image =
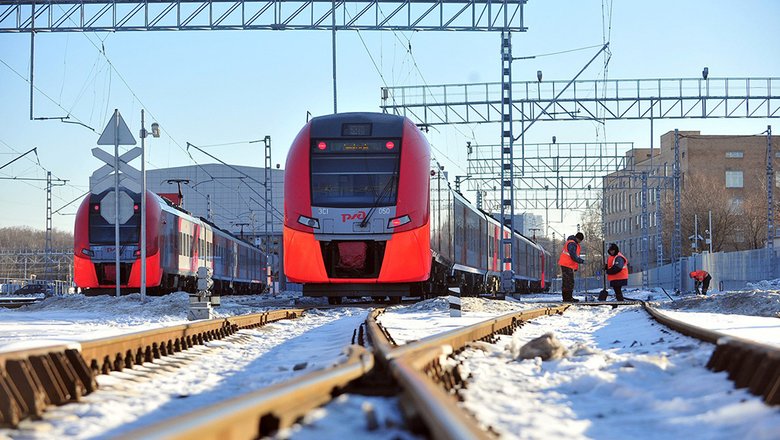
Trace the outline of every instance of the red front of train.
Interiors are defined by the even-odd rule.
[[[82,289],[101,289],[114,288],[116,284],[114,205],[114,191],[110,190],[100,194],[89,194],[84,200],[77,211],[74,234],[74,283]],[[120,189],[120,225],[119,229],[120,245],[120,286],[124,288],[139,288],[141,283],[140,238],[140,195]],[[148,287],[159,286],[163,274],[159,249],[159,227],[162,210],[154,195],[148,191],[147,196],[147,216],[146,231],[147,239],[146,254],[147,266],[146,283]]]
[[[286,276],[293,282],[304,283],[304,293],[316,296],[338,296],[370,291],[379,284],[383,285],[383,295],[395,284],[399,287],[396,297],[408,291],[408,284],[428,280],[431,268],[429,213],[429,175],[430,147],[418,128],[407,118],[387,114],[365,113],[346,113],[313,118],[300,132],[294,141],[288,154],[285,173],[284,268]]]

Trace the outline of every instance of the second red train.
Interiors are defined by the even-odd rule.
[[[515,292],[542,291],[545,287],[545,250],[521,234],[501,226],[499,221],[470,204],[462,195],[452,190],[442,172],[431,168],[429,144],[421,132],[408,118],[380,113],[345,113],[314,118],[304,126],[294,141],[288,154],[285,174],[284,271],[290,281],[304,284],[304,294],[308,296],[327,296],[332,303],[338,303],[345,296],[389,296],[395,299],[408,295],[421,296],[444,294],[451,287],[459,287],[462,294],[499,294],[501,276],[509,267],[499,261],[501,235],[512,240],[515,265],[512,281]]]

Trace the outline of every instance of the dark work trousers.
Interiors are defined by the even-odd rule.
[[[561,266],[562,278],[562,295],[563,301],[570,301],[573,299],[574,281],[574,271],[572,268]]]
[[[710,282],[712,278],[709,274],[703,279],[701,293],[702,295],[706,295],[706,293],[709,288]]]
[[[623,279],[621,280],[614,280],[610,281],[610,286],[613,288],[615,295],[617,301],[624,301],[624,298],[622,292],[622,287],[627,285],[627,280]]]

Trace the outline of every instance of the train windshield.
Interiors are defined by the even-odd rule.
[[[113,224],[109,224],[104,221],[98,220],[90,223],[89,234],[90,243],[94,245],[113,245],[115,242],[115,229]],[[140,240],[140,224],[135,222],[131,219],[129,224],[120,225],[119,231],[120,237],[120,244],[138,244]]]
[[[396,204],[400,158],[400,139],[373,140],[314,140],[311,151],[311,183],[312,205],[323,207],[346,207],[391,206]]]
[[[113,219],[112,210],[110,212],[101,214],[101,209],[110,209],[110,207],[103,207],[99,201],[95,201],[90,204],[89,217],[89,240],[92,245],[113,245],[115,242],[115,229],[113,221],[109,222],[106,217]],[[129,217],[124,223],[120,223],[119,234],[120,244],[133,244],[138,245],[140,238],[140,228],[141,218],[138,206],[140,202],[138,197],[134,197],[130,202],[129,209],[133,210]]]

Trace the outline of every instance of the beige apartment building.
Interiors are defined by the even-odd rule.
[[[648,148],[634,149],[626,153],[625,168],[604,177],[604,205],[605,239],[607,243],[615,242],[630,261],[631,272],[642,270],[643,260],[650,269],[658,264],[659,244],[664,242],[661,255],[664,264],[669,262],[670,251],[668,241],[660,238],[658,225],[663,216],[658,203],[666,197],[673,201],[674,131],[661,135],[660,148],[654,149],[652,159]],[[767,135],[750,136],[702,135],[697,131],[679,131],[679,146],[681,170],[681,190],[685,189],[685,182],[700,177],[706,177],[720,194],[739,211],[747,195],[760,194],[765,198]],[[698,235],[702,238],[697,242],[689,237],[695,235],[684,226],[681,246],[683,255],[708,250],[707,237],[708,220],[706,214],[700,214],[698,221]],[[775,172],[773,199],[780,200],[780,142],[773,138],[773,165]],[[647,246],[643,248],[642,196],[643,174],[645,174],[647,218]],[[739,245],[723,245],[722,251],[738,250]],[[739,233],[734,233],[732,243],[739,244],[741,238]],[[684,218],[681,223],[685,226],[694,224],[693,219]],[[672,231],[664,231],[665,237]],[[647,251],[643,259],[643,249]]]

